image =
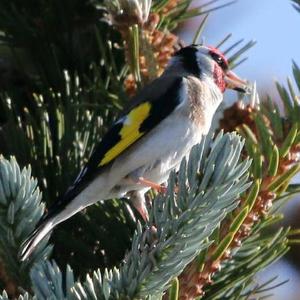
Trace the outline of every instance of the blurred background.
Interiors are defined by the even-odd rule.
[[[243,39],[247,42],[250,40],[258,41],[256,45],[248,51],[247,55],[249,59],[238,67],[236,71],[242,78],[246,78],[251,81],[256,81],[259,94],[262,99],[265,94],[271,94],[276,100],[277,94],[274,83],[276,80],[282,83],[286,82],[286,78],[292,75],[292,59],[299,65],[300,63],[300,41],[299,37],[300,19],[299,13],[293,7],[291,1],[285,0],[241,0],[225,8],[215,11],[210,14],[202,36],[204,40],[205,44],[216,45],[227,35],[232,33],[231,39],[224,45],[223,50],[238,40]],[[295,246],[285,259],[281,260],[258,275],[257,280],[264,281],[278,275],[277,283],[290,279],[288,282],[272,291],[274,294],[271,299],[276,300],[300,300],[300,247]],[[284,212],[285,216],[284,225],[300,228],[300,195],[296,199],[292,199],[285,208]],[[195,31],[198,27],[202,19],[200,16],[185,24],[180,33],[182,38],[187,44],[192,42]],[[233,94],[227,93],[225,103],[225,105],[231,102]],[[198,4],[203,1],[195,0],[194,7]],[[300,182],[300,176],[293,181]]]

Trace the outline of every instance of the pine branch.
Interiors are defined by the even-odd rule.
[[[242,285],[246,284],[240,292],[246,296],[241,295],[239,299],[243,299],[250,294],[252,294],[256,288],[252,285],[247,288],[247,282],[251,281],[253,275],[280,258],[289,250],[287,236],[289,229],[282,230],[282,228],[275,233],[267,233],[263,231],[264,224],[270,220],[265,220],[251,233],[251,237],[245,240],[240,248],[231,258],[223,263],[221,272],[217,272],[213,278],[214,280],[213,284],[207,287],[205,294],[201,299],[236,299],[236,294]]]
[[[298,171],[300,134],[299,113],[299,97],[288,80],[288,89],[277,83],[277,87],[285,108],[285,116],[280,115],[277,105],[270,100],[258,107],[258,99],[254,90],[250,106],[237,104],[226,112],[224,129],[231,130],[238,129],[247,141],[242,155],[252,157],[251,175],[252,187],[237,198],[239,193],[233,194],[235,189],[246,187],[246,176],[242,174],[247,166],[247,162],[237,163],[242,146],[234,135],[219,136],[210,153],[208,140],[200,148],[201,158],[195,148],[188,163],[182,163],[178,179],[172,174],[167,195],[155,197],[150,223],[145,227],[138,225],[130,252],[119,269],[107,271],[103,274],[98,270],[83,282],[77,281],[78,274],[85,274],[94,267],[118,265],[129,246],[134,224],[125,201],[112,200],[92,207],[84,214],[79,214],[56,230],[53,239],[56,245],[55,262],[39,264],[31,274],[35,296],[40,300],[49,296],[55,299],[107,299],[111,297],[140,297],[161,300],[163,291],[170,287],[168,297],[183,297],[187,291],[193,297],[207,291],[203,298],[246,299],[264,289],[251,285],[255,273],[285,253],[288,249],[287,230],[281,230],[271,237],[266,229],[279,219],[278,210],[299,189],[289,185],[290,178]],[[132,1],[124,0],[106,1],[109,19],[103,19],[103,8],[90,1],[65,0],[32,7],[31,1],[17,4],[13,1],[0,4],[0,28],[5,34],[0,36],[0,52],[4,44],[20,66],[16,70],[24,70],[24,54],[29,57],[30,72],[20,75],[21,83],[7,78],[13,84],[3,85],[0,103],[0,132],[1,140],[0,151],[6,155],[15,153],[22,165],[29,162],[40,181],[47,203],[53,201],[86,161],[95,144],[127,100],[123,85],[129,95],[160,74],[179,44],[178,38],[170,32],[184,20],[231,3],[212,0],[195,9],[189,9],[190,0],[175,0],[151,1]],[[26,275],[19,283],[17,278],[23,271],[15,260],[16,273],[10,274],[6,264],[0,273],[10,294],[16,294],[17,284],[28,290]],[[241,40],[226,48],[225,53],[234,52],[229,59],[231,68],[235,68],[247,58],[239,58],[255,43],[251,41],[243,46]],[[0,210],[0,220],[19,221],[11,203]],[[71,262],[74,272],[68,267],[65,279],[57,265],[64,265]],[[293,70],[298,88],[300,87],[300,70],[294,62]],[[173,188],[178,180],[179,193],[174,195]],[[230,35],[220,42],[221,47],[229,40]],[[205,19],[198,29],[200,34],[205,23]],[[299,0],[294,0],[294,6],[298,10]],[[240,182],[233,181],[240,174]],[[24,294],[20,299],[32,298]],[[226,191],[226,184],[233,183]],[[4,292],[1,299],[8,299]],[[177,278],[185,266],[185,272]]]
[[[55,263],[43,263],[33,270],[32,277],[35,294],[40,299],[50,298],[59,299],[63,297],[79,299],[84,298],[89,295],[95,299],[118,299],[126,297],[132,299],[150,297],[159,297],[166,289],[174,277],[180,274],[183,268],[203,250],[209,246],[207,239],[220,224],[224,217],[238,205],[235,199],[249,187],[246,172],[250,164],[248,160],[239,163],[239,158],[243,144],[239,137],[234,134],[221,135],[220,133],[210,147],[210,138],[204,139],[201,144],[193,148],[188,162],[182,161],[178,177],[179,194],[174,194],[176,178],[174,172],[170,177],[168,184],[168,191],[166,195],[158,195],[150,212],[150,221],[144,228],[139,224],[133,238],[131,250],[126,256],[125,262],[119,269],[107,270],[102,276],[99,269],[94,272],[92,278],[88,276],[85,283],[75,282],[73,272],[68,268],[65,291],[71,295],[65,295],[61,273]],[[48,284],[44,285],[46,277]]]
[[[27,261],[21,263],[18,259],[18,253],[21,243],[26,239],[28,235],[34,228],[44,212],[44,206],[41,202],[41,194],[37,186],[37,180],[31,177],[31,168],[25,168],[21,171],[14,157],[12,157],[9,162],[2,157],[0,159],[0,226],[1,230],[0,241],[1,280],[10,295],[18,295],[18,290],[19,286],[30,289],[29,272],[33,264],[38,262],[43,259],[47,258],[51,250],[51,246],[46,247],[47,239],[37,247],[34,255]]]
[[[217,243],[213,245],[196,260],[186,268],[179,278],[180,284],[180,299],[192,299],[197,296],[203,295],[205,287],[212,284],[212,276],[216,274],[228,274],[227,270],[220,270],[222,263],[227,262],[231,265],[234,261],[237,250],[243,245],[245,238],[253,235],[253,229],[257,223],[263,227],[265,218],[270,212],[270,218],[267,223],[275,217],[270,210],[278,198],[277,209],[291,194],[286,192],[292,177],[300,171],[300,142],[298,138],[299,132],[299,109],[300,105],[295,92],[289,79],[288,83],[289,92],[281,85],[277,83],[277,88],[285,109],[285,116],[281,116],[277,105],[269,99],[266,103],[260,105],[254,88],[251,98],[251,105],[245,106],[239,103],[234,105],[225,111],[224,118],[221,122],[228,131],[236,129],[246,137],[246,154],[254,160],[251,169],[253,184],[251,190],[242,197],[240,206],[223,222],[222,227],[216,234],[217,238]],[[287,241],[281,240],[275,248],[270,250],[274,252],[275,256],[269,255],[270,263],[287,252]],[[294,64],[295,79],[298,84],[299,68]],[[258,269],[263,267],[266,260],[263,252],[259,258],[262,265]],[[219,288],[215,285],[209,291],[208,299],[214,295],[214,290]],[[223,282],[221,286],[224,291],[228,286]],[[244,282],[250,279],[244,276]],[[287,231],[282,237],[286,237]],[[238,280],[242,280],[240,275]]]
[[[95,39],[90,37],[95,25],[101,27],[103,33],[106,32],[107,26],[100,21],[100,17],[104,13],[89,1],[72,1],[68,0],[60,1],[56,1],[49,2],[42,2],[38,4],[27,2],[11,1],[9,2],[1,1],[0,6],[0,30],[6,34],[0,35],[1,47],[7,49],[9,53],[18,63],[18,69],[30,69],[39,79],[41,84],[52,88],[56,91],[63,92],[63,74],[62,70],[67,69],[71,75],[87,73],[90,63],[99,57],[96,46]]]
[[[19,300],[30,300],[33,298],[27,293],[27,292],[23,294],[25,295],[21,295],[17,298],[14,299]],[[1,293],[0,296],[0,300],[9,300],[12,298],[9,298],[9,297],[6,292],[7,291],[3,291],[2,295]]]

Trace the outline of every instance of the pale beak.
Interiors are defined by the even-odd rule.
[[[227,71],[225,74],[225,78],[224,79],[226,84],[226,88],[235,90],[242,93],[250,93],[250,89],[248,83],[245,81],[239,78],[235,73],[231,71]]]

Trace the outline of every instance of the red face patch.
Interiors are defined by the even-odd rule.
[[[224,72],[221,67],[217,64],[215,62],[214,66],[213,75],[215,84],[218,86],[223,94],[226,88],[226,84],[224,80]]]
[[[213,47],[209,46],[209,53],[215,63],[214,64],[213,74],[214,80],[217,86],[218,86],[223,94],[226,88],[226,84],[224,80],[225,73],[228,69],[228,62],[223,54],[217,49]]]

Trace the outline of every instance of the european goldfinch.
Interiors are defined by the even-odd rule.
[[[20,254],[21,259],[25,261],[40,241],[57,225],[88,206],[93,204],[100,200],[123,197],[127,195],[133,195],[133,204],[146,220],[147,212],[144,202],[144,194],[151,188],[161,191],[161,184],[166,182],[171,171],[177,169],[181,161],[189,152],[193,145],[200,142],[202,136],[208,133],[214,113],[222,100],[225,89],[230,88],[244,93],[248,85],[228,69],[228,63],[223,54],[215,48],[196,45],[192,45],[181,49],[172,57],[165,71],[160,77],[144,87],[132,101],[132,107],[119,118],[96,147],[87,164],[81,171],[75,181],[42,219],[35,230],[23,244]]]

